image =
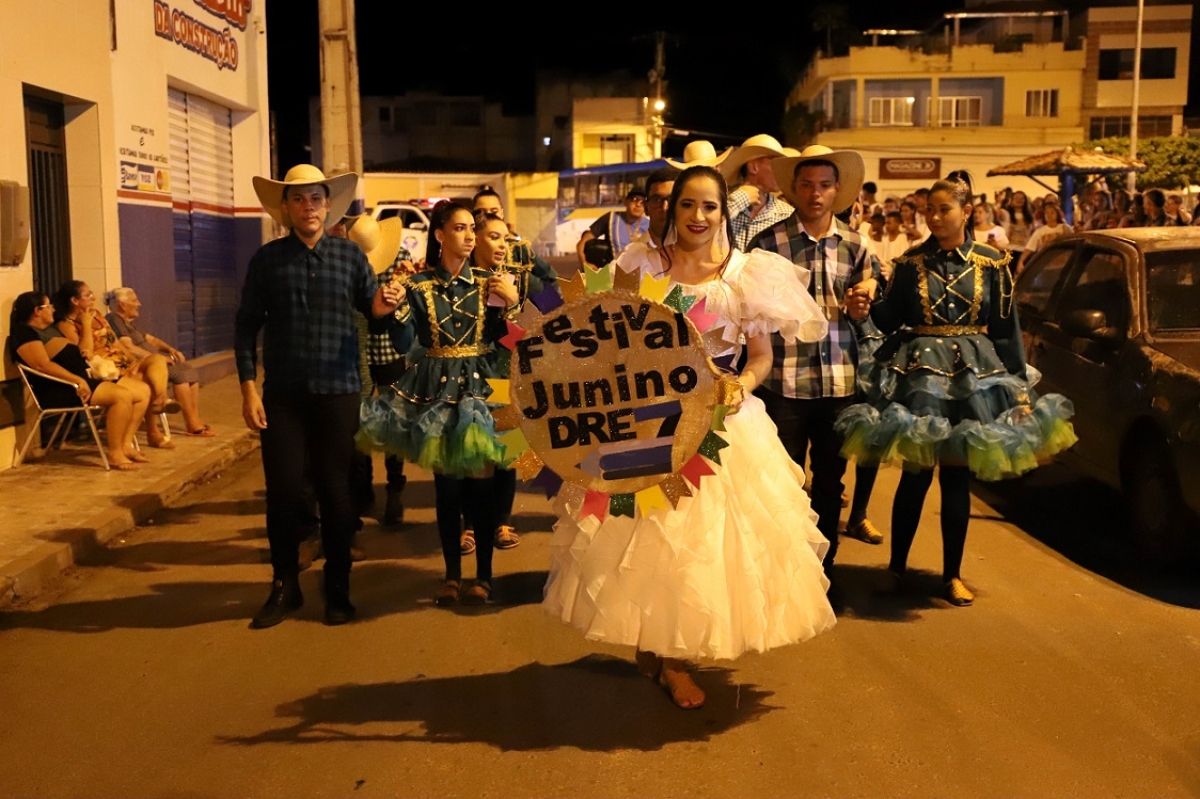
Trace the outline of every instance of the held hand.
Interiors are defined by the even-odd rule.
[[[513,306],[517,303],[519,296],[518,292],[514,284],[507,281],[498,276],[494,275],[487,280],[487,289],[489,294],[493,294],[502,298],[506,308]]]
[[[255,389],[244,394],[243,399],[242,414],[247,427],[252,431],[259,431],[267,428],[267,420],[265,410],[261,399]]]
[[[170,354],[172,359],[177,363],[182,363],[186,361],[185,355],[180,351],[176,349],[172,348]]]
[[[403,291],[395,280],[383,286],[381,290],[383,301],[389,312],[393,311],[398,307],[403,296]]]
[[[740,409],[746,397],[746,387],[740,378],[735,383],[735,389],[728,398],[727,404],[728,410],[727,416],[735,415]]]
[[[848,289],[846,296],[846,310],[851,319],[858,321],[865,319],[869,315],[871,304],[871,298],[874,293],[874,279]]]

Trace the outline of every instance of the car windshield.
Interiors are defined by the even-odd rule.
[[[1147,304],[1151,331],[1200,331],[1200,250],[1174,250],[1147,253]]]

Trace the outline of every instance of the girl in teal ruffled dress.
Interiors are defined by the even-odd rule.
[[[459,528],[464,506],[469,502],[476,517],[493,530],[496,506],[491,477],[493,466],[503,460],[504,447],[496,440],[494,422],[487,400],[492,391],[485,380],[495,376],[495,345],[506,332],[505,316],[517,310],[516,288],[488,271],[472,268],[468,262],[476,239],[472,212],[457,203],[443,202],[434,208],[427,254],[428,270],[403,280],[417,340],[424,352],[393,386],[395,393],[363,402],[359,439],[375,448],[398,454],[434,473],[437,520],[446,569],[445,582],[435,595],[436,605],[454,605],[461,596],[464,604],[483,604],[491,596],[491,539],[476,547],[476,583],[463,593]],[[492,294],[500,298],[501,304],[488,304]]]
[[[943,575],[947,600],[958,606],[970,605],[974,598],[960,574],[970,509],[969,476],[993,481],[1021,475],[1075,442],[1072,404],[1059,394],[1038,397],[1032,388],[1039,375],[1026,365],[1013,296],[1010,255],[967,237],[965,227],[971,212],[969,187],[960,182],[939,181],[931,189],[927,216],[932,235],[927,241],[895,260],[893,274],[883,296],[872,304],[871,319],[888,338],[859,378],[867,400],[844,410],[836,425],[844,440],[842,455],[862,463],[900,462],[904,468],[893,507],[889,572],[896,585],[903,576],[934,467],[939,466],[942,498]]]

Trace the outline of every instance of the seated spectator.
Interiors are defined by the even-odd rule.
[[[184,354],[163,340],[141,330],[136,321],[140,315],[141,302],[132,288],[122,287],[109,292],[106,298],[110,312],[106,318],[123,346],[141,360],[157,354],[165,356],[168,360],[167,367],[168,382],[173,388],[175,398],[179,403],[189,436],[211,437],[216,433],[201,418],[199,410],[199,377],[196,369],[187,362]]]
[[[89,403],[105,407],[107,454],[111,467],[126,472],[136,468],[136,464],[149,460],[134,447],[134,437],[149,405],[150,391],[145,383],[126,376],[115,382],[89,377],[87,364],[79,347],[67,339],[54,325],[54,307],[47,296],[39,292],[25,292],[16,298],[10,316],[9,350],[14,361],[45,374],[74,383],[74,388],[31,375],[30,384],[43,407],[66,408]]]
[[[139,358],[122,346],[116,333],[95,307],[95,294],[83,281],[71,280],[61,286],[53,299],[58,328],[69,341],[77,345],[95,377],[104,378],[135,378],[147,384],[150,390],[150,404],[147,422],[147,435],[150,446],[170,450],[175,446],[153,422],[153,417],[163,412],[178,413],[182,407],[168,396],[168,362],[161,353]]]
[[[1152,227],[1169,226],[1173,224],[1168,218],[1165,212],[1166,199],[1164,193],[1158,189],[1149,189],[1143,193],[1143,209],[1145,217],[1144,225]]]
[[[1016,268],[1017,275],[1023,271],[1029,258],[1056,238],[1071,232],[1063,219],[1061,208],[1055,203],[1046,202],[1043,207],[1043,215],[1045,223],[1034,231],[1018,261]]]
[[[999,250],[1009,249],[1009,239],[1003,227],[997,224],[994,218],[992,206],[981,202],[974,207],[973,215],[974,229],[974,237],[976,241],[983,242]]]
[[[1189,226],[1192,222],[1192,215],[1184,209],[1182,195],[1175,193],[1166,196],[1164,211],[1169,226]]]

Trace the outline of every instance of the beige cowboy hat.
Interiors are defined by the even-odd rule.
[[[810,145],[795,156],[784,156],[774,159],[771,163],[772,170],[784,196],[792,205],[798,207],[801,203],[794,192],[794,181],[796,168],[807,161],[826,161],[832,163],[837,167],[839,178],[839,189],[831,206],[831,210],[835,215],[850,207],[858,196],[865,175],[865,165],[862,157],[858,152],[850,150],[834,150],[823,145]]]
[[[399,217],[391,217],[380,222],[368,215],[347,218],[347,238],[363,249],[374,272],[380,274],[393,265],[400,251],[403,231],[403,220]]]
[[[328,177],[317,167],[305,163],[291,168],[281,181],[259,176],[253,177],[253,184],[260,203],[269,216],[279,225],[290,228],[290,220],[284,219],[281,208],[285,191],[288,186],[323,185],[327,187],[329,198],[329,209],[326,221],[328,226],[342,220],[355,197],[358,180],[358,175],[352,172]]]
[[[747,139],[737,148],[733,152],[720,168],[727,181],[731,183],[737,179],[738,172],[743,165],[752,160],[762,157],[771,157],[776,158],[785,156],[787,152],[777,139],[767,134],[758,134]]]
[[[718,156],[712,143],[706,140],[699,140],[688,143],[685,148],[682,161],[677,161],[670,159],[665,159],[669,165],[677,169],[682,170],[696,166],[707,166],[715,168],[719,167],[730,154],[733,148],[728,148]]]

